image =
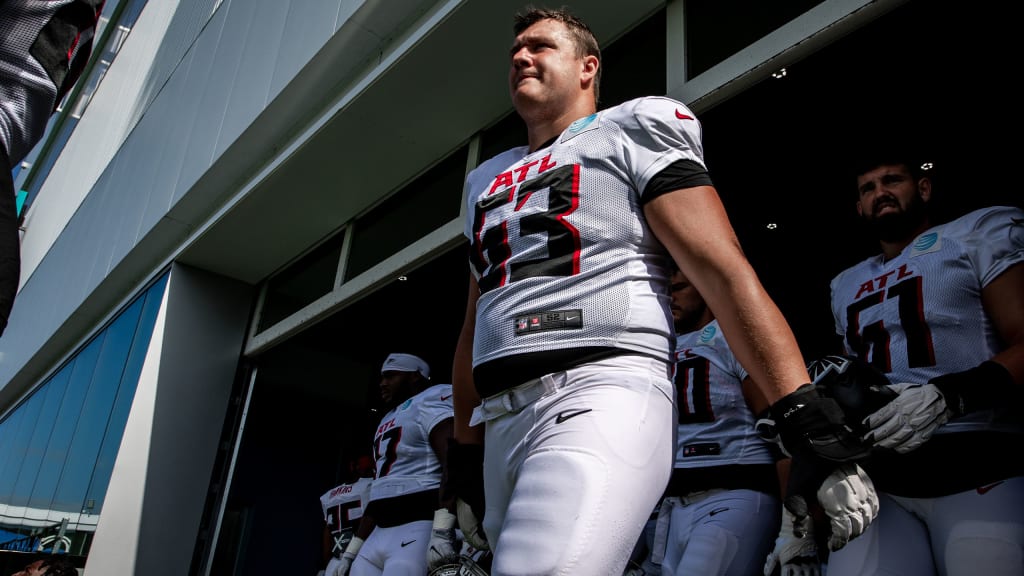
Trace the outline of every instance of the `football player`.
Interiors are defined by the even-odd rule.
[[[428,564],[439,565],[458,561],[460,547],[455,534],[456,516],[441,504],[439,492],[448,442],[452,435],[452,388],[450,384],[431,385],[429,365],[423,360],[411,354],[393,353],[386,358],[381,370],[380,391],[388,411],[382,418],[374,436],[373,452],[376,466],[375,479],[370,487],[369,501],[355,536],[349,543],[333,576],[422,576],[428,572]]]
[[[877,447],[866,467],[881,496],[879,516],[863,536],[829,557],[828,576],[880,573],[910,575],[1024,574],[1024,460],[1017,456],[1024,441],[1021,392],[1024,371],[1024,210],[1001,206],[978,209],[944,224],[933,224],[928,210],[934,182],[919,162],[910,161],[898,151],[882,151],[856,171],[858,213],[879,241],[880,253],[841,272],[831,281],[831,305],[837,331],[848,353],[857,356],[887,375],[897,396],[864,420],[868,437]]]
[[[513,106],[527,125],[528,145],[509,150],[481,163],[465,180],[466,227],[471,264],[466,315],[453,365],[457,443],[449,448],[451,491],[457,496],[461,530],[472,544],[493,544],[492,574],[620,574],[643,527],[669,480],[675,447],[672,369],[673,332],[668,305],[669,263],[673,259],[707,299],[735,353],[773,407],[783,439],[795,452],[841,461],[860,456],[867,448],[843,426],[841,411],[814,391],[792,332],[744,256],[704,165],[700,123],[684,104],[665,97],[640,98],[598,112],[600,49],[587,25],[565,10],[537,10],[517,15],[509,58],[509,84]],[[864,510],[825,506],[835,514],[863,516]]]
[[[335,487],[323,494],[320,498],[325,524],[324,535],[325,576],[334,576],[342,556],[353,536],[369,499],[369,488],[375,472],[372,459],[367,456],[362,456],[350,465],[349,481]]]
[[[20,163],[43,136],[49,119],[63,98],[76,82],[91,54],[93,34],[106,0],[2,0],[0,4],[0,336],[5,330],[18,288],[20,275],[20,243],[15,192],[11,170]]]
[[[665,549],[656,548],[643,565],[643,574],[657,574],[656,564],[664,576],[695,574],[743,576],[757,573],[763,566],[779,529],[781,505],[778,463],[787,462],[778,452],[776,445],[764,441],[755,429],[755,414],[767,410],[767,403],[728,347],[719,325],[705,301],[681,271],[675,270],[671,278],[671,311],[677,336],[675,381],[678,416],[675,467],[660,508],[660,520],[653,540]],[[775,556],[768,573],[779,563],[787,570],[791,564],[806,564],[809,572],[820,565],[809,524],[801,546],[787,548],[785,554]]]

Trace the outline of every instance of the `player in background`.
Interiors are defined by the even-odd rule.
[[[762,571],[779,529],[781,516],[780,478],[789,462],[780,455],[777,445],[764,441],[755,429],[755,414],[769,410],[766,400],[730,351],[719,325],[702,297],[681,271],[675,270],[671,277],[671,311],[677,336],[675,381],[678,412],[675,467],[659,511],[659,522],[652,541],[658,543],[636,574],[669,576],[691,574],[731,576],[746,576]],[[800,555],[783,554],[772,563],[788,568],[790,564],[805,564],[812,570],[819,565],[810,525]]]
[[[344,552],[353,536],[369,500],[369,490],[375,471],[373,460],[368,456],[361,456],[349,464],[349,472],[344,482],[323,494],[320,498],[324,521],[323,563],[326,567],[322,574],[333,576]]]
[[[506,151],[480,164],[466,179],[465,189],[471,268],[466,315],[453,364],[456,444],[449,448],[449,488],[457,496],[460,528],[471,544],[493,544],[492,574],[621,574],[636,540],[669,480],[673,465],[675,417],[671,376],[674,334],[668,302],[669,266],[673,259],[708,301],[740,362],[760,385],[790,451],[817,460],[848,460],[862,455],[868,448],[845,428],[839,408],[815,393],[791,330],[746,260],[704,164],[700,124],[686,105],[664,97],[641,98],[597,112],[600,48],[586,24],[564,10],[532,10],[517,17],[509,57],[509,83],[513,106],[526,123],[529,145]],[[861,490],[856,501],[824,501],[831,514],[858,519],[848,527],[870,522],[872,494]],[[859,468],[828,463],[814,480],[820,483],[837,467],[844,482],[863,485]]]
[[[75,84],[91,54],[93,34],[106,0],[0,0],[0,336],[6,328],[18,288],[20,275],[20,242],[16,201],[12,171],[28,154],[45,133],[47,122],[63,98]]]
[[[452,389],[450,384],[431,385],[429,365],[423,360],[411,354],[393,353],[386,358],[381,370],[380,390],[387,409],[375,433],[373,448],[377,474],[370,488],[369,502],[356,533],[346,548],[342,561],[331,576],[424,576],[428,571],[428,563],[457,563],[460,547],[455,534],[456,517],[441,504],[439,492],[448,442],[452,435]]]
[[[837,331],[847,352],[858,356],[886,374],[899,395],[864,421],[877,448],[866,466],[881,496],[879,516],[862,537],[829,556],[828,575],[899,574],[906,576],[1024,575],[1024,460],[1017,456],[1024,441],[1021,386],[1024,377],[1024,212],[1020,208],[998,206],[978,209],[942,225],[931,222],[928,203],[933,200],[933,181],[919,163],[894,150],[879,152],[856,171],[857,211],[879,242],[881,252],[841,272],[831,281],[831,305]]]

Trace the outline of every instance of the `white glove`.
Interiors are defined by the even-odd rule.
[[[480,550],[490,550],[489,544],[480,522],[474,514],[470,505],[461,499],[456,499],[456,511],[459,527],[462,532],[466,542],[475,549]]]
[[[432,571],[441,566],[459,563],[459,552],[461,545],[457,540],[455,530],[456,516],[442,508],[435,511],[432,530],[427,552],[428,571]]]
[[[873,442],[875,446],[892,449],[900,453],[909,452],[919,447],[929,439],[937,428],[947,422],[951,413],[940,390],[933,384],[900,383],[888,386],[899,394],[894,399],[864,419],[863,424],[870,429],[865,438]]]
[[[773,550],[768,556],[763,570],[764,576],[771,576],[777,566],[781,565],[780,576],[821,576],[820,562],[814,538],[813,522],[810,516],[805,516],[798,520],[788,509],[783,508],[781,528]]]
[[[860,536],[877,515],[879,507],[879,499],[871,480],[860,466],[854,463],[847,463],[841,465],[826,478],[817,492],[817,499],[830,520],[831,533],[829,539],[829,548],[833,551],[840,549],[851,539]]]
[[[342,555],[334,564],[333,571],[328,571],[326,576],[348,576],[349,571],[352,563],[358,554],[359,550],[363,544],[364,540],[356,536],[353,536]],[[330,563],[328,568],[331,568]]]

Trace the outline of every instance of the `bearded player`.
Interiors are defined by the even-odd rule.
[[[772,406],[790,452],[843,461],[862,455],[867,447],[845,429],[840,410],[814,390],[792,332],[744,256],[704,164],[700,124],[684,104],[664,97],[643,98],[597,112],[601,52],[587,24],[563,10],[532,10],[516,18],[509,58],[509,86],[514,107],[527,126],[528,145],[507,151],[480,164],[466,179],[466,227],[471,264],[466,314],[453,365],[457,443],[449,449],[449,473],[459,504],[459,523],[467,541],[493,544],[492,574],[620,574],[643,527],[668,482],[673,467],[673,332],[668,305],[669,263],[673,259],[707,299],[735,353]],[[858,516],[857,526],[870,522],[871,507],[827,498],[826,509],[839,516]],[[843,481],[864,485],[851,467]]]
[[[330,576],[424,576],[429,566],[458,562],[460,546],[455,535],[456,517],[441,504],[439,492],[448,442],[452,434],[452,390],[449,384],[431,385],[429,365],[417,355],[394,353],[388,356],[381,369],[381,396],[388,410],[381,420],[374,437],[376,476],[371,486],[369,501],[357,532],[342,555],[342,562]]]
[[[846,349],[886,374],[898,396],[863,421],[877,449],[866,466],[881,496],[879,516],[862,537],[830,556],[828,575],[895,574],[908,576],[1024,575],[1024,460],[1019,457],[1024,438],[1021,386],[1024,381],[1024,210],[1000,206],[978,209],[947,223],[934,226],[927,211],[933,194],[932,180],[920,164],[890,151],[880,153],[857,172],[858,212],[878,240],[881,252],[841,272],[831,283],[833,315]]]

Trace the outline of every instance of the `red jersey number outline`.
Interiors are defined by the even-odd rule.
[[[847,322],[846,338],[850,347],[859,358],[866,359],[870,358],[870,363],[883,372],[888,373],[892,371],[892,364],[890,344],[891,340],[890,332],[882,320],[860,327],[860,313],[873,306],[882,304],[885,300],[898,299],[897,307],[900,325],[905,335],[907,352],[907,365],[911,368],[934,366],[936,362],[933,342],[930,329],[925,321],[923,299],[923,281],[921,276],[913,276],[888,287],[871,294],[849,305],[846,310]]]
[[[470,258],[477,273],[481,293],[523,279],[542,276],[571,276],[579,273],[581,243],[579,230],[565,219],[577,209],[579,203],[580,165],[574,164],[552,168],[532,179],[480,200],[476,204],[473,229],[474,243]],[[514,203],[513,214],[517,214],[533,193],[548,189],[548,209],[543,212],[528,213],[519,217],[520,237],[546,233],[547,255],[541,258],[511,262],[514,250],[508,234],[508,219],[484,230],[487,214],[497,208]]]

